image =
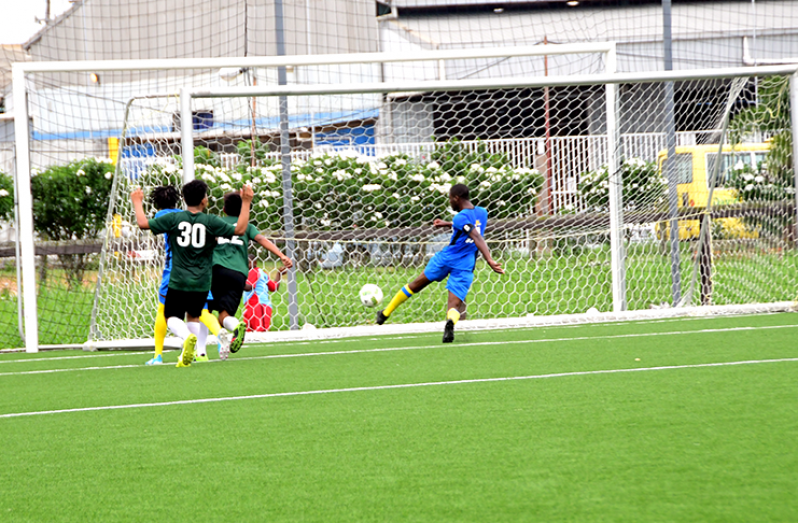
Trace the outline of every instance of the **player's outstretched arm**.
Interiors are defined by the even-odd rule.
[[[436,227],[440,228],[447,227],[452,227],[452,222],[448,222],[440,219],[434,219],[433,222],[433,226]]]
[[[272,242],[260,234],[255,236],[254,241],[273,254],[278,257],[285,268],[288,269],[293,266],[293,262]]]
[[[493,271],[500,274],[504,274],[505,272],[501,265],[492,258],[489,248],[487,244],[477,228],[475,226],[469,233],[469,237],[473,240],[475,245]]]
[[[149,229],[149,223],[143,208],[143,202],[144,194],[141,188],[138,188],[131,193],[131,200],[133,204],[136,216],[137,225],[140,229],[145,230]]]
[[[245,185],[240,192],[242,203],[241,209],[235,228],[234,234],[237,236],[243,235],[246,231],[249,221],[250,209],[254,194],[253,190],[249,185]]]

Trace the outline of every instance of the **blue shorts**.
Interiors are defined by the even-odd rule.
[[[165,304],[166,296],[168,289],[168,285],[169,281],[168,276],[162,279],[159,289],[159,300],[160,304]]]
[[[473,269],[460,269],[451,267],[441,256],[435,255],[428,263],[424,270],[424,274],[429,281],[441,281],[448,276],[446,288],[461,300],[465,302],[468,293],[472,284],[474,276]]]

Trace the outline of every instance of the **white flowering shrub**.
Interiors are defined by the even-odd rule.
[[[514,169],[506,164],[496,166],[477,163],[477,158],[463,170],[448,171],[436,160],[419,162],[405,155],[395,155],[377,159],[356,155],[350,151],[293,161],[291,165],[295,226],[301,230],[334,230],[358,228],[406,227],[428,224],[433,218],[449,216],[448,191],[454,183],[463,183],[470,186],[474,203],[487,207],[492,219],[527,215],[531,212],[542,184],[542,175],[533,169]],[[209,184],[210,211],[221,213],[224,194],[249,183],[255,191],[251,221],[261,230],[278,230],[282,228],[282,168],[279,162],[266,160],[254,168],[242,162],[234,169],[222,169],[217,162],[201,163],[204,156],[195,154],[195,176]],[[179,186],[183,174],[178,162],[157,162],[140,179],[143,185],[150,188],[168,182]]]
[[[667,193],[667,183],[654,162],[647,162],[639,158],[632,158],[622,161],[621,170],[623,210],[630,211],[655,208],[659,209],[665,204]],[[599,170],[585,172],[580,174],[577,190],[581,198],[591,212],[603,212],[609,210],[609,174],[607,166],[602,166]]]
[[[792,177],[792,169],[771,169],[767,167],[772,155],[768,155],[768,160],[754,167],[747,165],[733,166],[728,186],[736,190],[738,199],[742,202],[749,202],[757,204],[780,201],[793,202],[795,193]],[[792,227],[794,213],[772,212],[758,212],[752,215],[744,216],[743,221],[749,231],[756,231],[779,237]]]
[[[738,198],[742,201],[769,201],[788,200],[793,197],[795,190],[791,176],[791,171],[775,170],[768,169],[768,162],[763,162],[754,167],[747,165],[740,164],[733,166],[728,186],[737,190]]]
[[[491,219],[513,218],[532,214],[536,202],[543,184],[544,177],[538,170],[527,168],[513,168],[509,159],[505,154],[488,152],[486,145],[479,143],[475,149],[467,147],[458,140],[454,139],[436,147],[431,156],[433,165],[448,177],[455,178],[458,183],[464,183],[469,187],[472,201],[486,208]]]

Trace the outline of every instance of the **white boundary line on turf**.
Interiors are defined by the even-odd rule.
[[[539,343],[549,343],[596,340],[606,340],[630,338],[683,335],[781,329],[786,328],[798,328],[798,325],[780,325],[755,327],[751,326],[713,329],[704,329],[689,331],[678,331],[647,333],[634,333],[613,335],[586,336],[563,338],[547,338],[528,340],[461,343],[454,345],[445,345],[441,344],[416,346],[347,350],[304,353],[283,354],[234,358],[227,361],[245,361],[323,356],[358,354],[419,350],[442,349],[504,345],[515,345]],[[58,369],[49,369],[0,373],[0,377],[98,370],[136,368],[146,367],[140,364],[132,365],[99,366]],[[34,359],[31,361],[49,361],[46,359]],[[209,363],[221,363],[221,360],[213,360]],[[169,363],[162,365],[169,367]]]
[[[127,356],[130,357],[141,357],[148,353],[126,351],[122,352],[109,353],[87,352],[81,355],[73,356],[42,357],[38,358],[30,358],[11,360],[0,360],[0,364],[48,362],[50,361],[84,359]],[[343,343],[352,340],[344,339],[330,339],[328,340],[287,342],[277,342],[289,344],[292,346],[301,346],[313,344],[328,344]],[[390,337],[367,338],[368,341],[395,340],[415,339],[421,336],[394,336]],[[173,352],[179,352],[181,348],[164,347],[164,353]],[[130,367],[135,367],[135,364],[130,366],[124,366],[119,368]],[[213,345],[209,342],[208,345]]]
[[[68,409],[0,414],[0,419],[69,413],[172,406],[272,398],[354,392],[375,391],[424,387],[497,382],[530,380],[580,376],[586,376],[653,371],[689,369],[791,362],[798,362],[798,358],[783,358],[767,360],[745,360],[741,361],[637,368],[566,372],[536,375],[460,380],[359,387],[275,393],[241,396],[209,398],[152,403],[146,403],[78,408]]]
[[[788,312],[796,310],[796,303],[792,301],[785,301],[763,304],[706,306],[698,307],[680,307],[665,309],[650,309],[592,314],[573,314],[517,317],[513,318],[464,320],[458,324],[458,331],[479,330],[494,330],[586,324],[654,320],[665,318],[696,317],[710,319],[718,316],[741,315]],[[291,331],[273,331],[266,333],[249,333],[247,343],[263,343],[283,341],[314,341],[318,340],[376,336],[438,333],[444,324],[442,320],[433,322],[377,325],[364,325],[348,327],[328,327],[316,329],[302,329]],[[92,341],[84,344],[84,350],[93,350],[136,348],[149,348],[153,342],[149,340],[139,340]]]

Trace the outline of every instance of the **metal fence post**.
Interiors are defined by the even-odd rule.
[[[677,306],[681,300],[681,283],[679,237],[678,214],[678,195],[676,173],[674,168],[676,160],[676,141],[674,95],[674,82],[666,82],[664,86],[665,116],[667,159],[664,163],[665,177],[668,182],[669,234],[671,253],[672,305]],[[667,72],[673,69],[672,56],[672,37],[671,0],[663,0],[663,34],[664,56],[664,68]]]
[[[622,186],[623,182],[621,169],[620,138],[618,119],[618,84],[606,84],[607,137],[607,157],[609,189],[611,261],[613,304],[613,312],[621,312],[627,309],[626,296],[625,259]],[[607,55],[607,72],[613,74],[616,70],[616,57],[614,47]]]
[[[286,96],[279,96],[280,132],[280,152],[282,171],[283,210],[284,233],[286,240],[286,255],[295,262],[296,248],[293,215],[293,202],[291,168],[291,152],[288,111],[288,100]],[[291,330],[299,330],[299,306],[297,284],[297,262],[288,272],[287,286],[289,306],[289,325]],[[277,55],[282,56],[286,55],[285,43],[282,0],[275,0],[275,12]],[[279,66],[278,71],[278,85],[287,85],[287,72],[285,66]]]

